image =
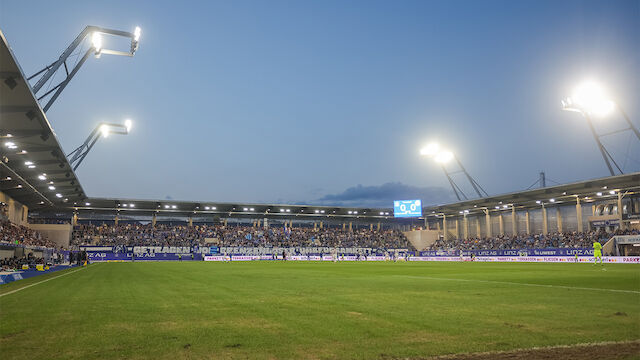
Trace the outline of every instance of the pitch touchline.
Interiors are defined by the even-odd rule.
[[[74,270],[60,275],[43,280],[11,291],[1,294],[0,293],[0,297],[11,294],[42,283],[58,278],[64,276],[74,273],[83,269],[84,268],[80,268],[75,270]]]
[[[473,282],[492,283],[500,284],[517,285],[537,287],[560,288],[582,290],[602,291],[609,292],[618,292],[625,293],[640,294],[640,291],[628,290],[609,289],[597,288],[581,287],[577,287],[558,285],[537,284],[525,283],[513,282],[499,281],[487,280],[465,279],[443,278],[424,276],[398,275],[393,275],[395,276],[422,279],[453,281]]]

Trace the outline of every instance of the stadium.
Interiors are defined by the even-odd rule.
[[[91,23],[69,38],[53,59],[22,57],[5,28],[0,28],[0,350],[1,359],[170,359],[640,359],[640,133],[637,120],[638,79],[627,79],[636,92],[621,100],[589,81],[558,101],[560,116],[575,117],[587,136],[579,140],[597,156],[559,165],[571,174],[586,163],[598,169],[598,176],[557,183],[525,162],[500,154],[483,159],[478,148],[469,151],[463,160],[449,142],[431,137],[410,155],[431,166],[427,182],[443,181],[430,196],[393,193],[390,201],[382,195],[340,202],[328,194],[315,201],[293,201],[276,193],[251,201],[228,201],[249,186],[307,187],[293,165],[269,157],[282,145],[268,140],[246,160],[241,150],[217,148],[221,143],[207,139],[211,154],[187,149],[199,140],[198,120],[179,120],[190,125],[169,129],[171,146],[181,162],[137,157],[132,168],[122,159],[137,156],[124,146],[109,146],[113,137],[125,142],[138,130],[136,120],[90,122],[91,134],[70,152],[64,132],[89,121],[87,98],[77,99],[91,76],[113,77],[88,83],[151,82],[149,78],[130,79],[118,72],[144,56],[146,39],[154,34],[143,24],[123,28]],[[361,129],[350,131],[348,125],[329,123],[339,133],[325,152],[337,166],[319,183],[350,174],[350,165],[365,171],[385,162],[349,145]],[[274,173],[257,173],[249,180],[233,178],[236,186],[225,188],[196,179],[209,176],[201,161],[223,175],[226,156],[245,167],[261,156]],[[188,106],[183,99],[200,96],[174,78],[166,90],[157,88],[152,102],[139,101],[141,107]],[[605,7],[619,16],[636,28],[631,40],[639,40],[640,4],[616,0]],[[149,189],[157,185],[168,194],[176,188],[191,188],[192,200],[175,200],[170,196],[150,197],[131,184],[142,173]],[[110,102],[100,109],[125,107],[114,99],[139,96],[130,86],[91,93],[89,101]],[[524,169],[540,175],[529,188],[496,192],[507,175]],[[160,71],[189,77],[197,62],[180,52],[186,63]],[[245,147],[246,126],[233,122],[228,128],[243,130],[219,135]],[[479,181],[469,174],[482,167],[505,168],[490,181]],[[55,106],[66,106],[75,117],[71,126],[63,125]],[[51,31],[27,46],[38,47],[64,33]],[[505,125],[504,135],[513,136],[506,152],[519,153],[517,136]],[[18,14],[18,7],[0,6],[2,22]],[[286,123],[285,127],[327,135],[311,125]],[[117,169],[118,175],[101,171],[94,145],[107,160],[104,168]],[[326,164],[306,149],[310,171]],[[631,46],[630,68],[638,70],[638,44]],[[576,143],[545,143],[559,153]],[[18,59],[45,65],[25,71]],[[355,161],[334,147],[346,148],[363,160]],[[216,111],[214,99],[197,111]],[[26,20],[15,21],[10,24],[15,35]],[[121,191],[104,197],[101,185]],[[291,140],[286,152],[301,152]],[[114,184],[100,183],[100,178],[123,180]],[[269,132],[255,123],[250,131]],[[315,38],[320,47],[327,46],[323,36]],[[402,133],[417,133],[417,124]],[[347,10],[338,4],[331,14]],[[149,139],[160,133],[147,129]],[[466,127],[484,127],[470,121]],[[544,155],[540,161],[555,162]],[[238,38],[249,35],[232,32]]]

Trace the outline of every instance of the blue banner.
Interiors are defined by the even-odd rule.
[[[465,250],[461,251],[463,256],[469,256],[473,254],[476,256],[489,256],[493,257],[498,256],[575,256],[576,254],[579,256],[593,256],[593,249],[587,248],[543,248],[539,249],[510,249],[488,250]],[[419,256],[427,256],[431,257],[438,256],[448,257],[453,256],[460,256],[460,251],[456,250],[452,251],[421,251]]]

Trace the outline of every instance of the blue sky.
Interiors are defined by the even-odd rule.
[[[66,153],[81,143],[98,121],[120,121],[127,117],[135,122],[131,135],[101,140],[77,172],[88,196],[118,196],[135,198],[259,202],[307,202],[390,206],[392,197],[421,197],[426,204],[448,202],[454,197],[440,168],[417,152],[430,139],[438,139],[456,153],[469,171],[491,195],[528,188],[543,169],[549,179],[561,183],[609,175],[584,121],[578,115],[561,111],[560,102],[583,79],[597,79],[639,125],[640,113],[640,1],[221,1],[217,2],[161,1],[0,1],[0,26],[25,72],[31,74],[55,59],[87,24],[129,30],[138,24],[142,29],[140,49],[134,58],[106,56],[90,59],[47,114]],[[627,172],[640,170],[640,147],[625,136],[606,140]],[[602,130],[622,124],[619,115],[595,123]],[[105,39],[105,46],[120,47],[114,39]]]

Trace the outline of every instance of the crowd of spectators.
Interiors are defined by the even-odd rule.
[[[21,225],[14,224],[6,220],[2,220],[0,223],[0,243],[30,246],[37,246],[51,248],[55,248],[56,244],[38,232]]]
[[[266,228],[247,226],[200,225],[190,226],[183,225],[145,224],[124,224],[115,226],[103,224],[104,225],[81,225],[74,227],[72,246],[86,245],[105,246],[125,245],[130,246],[185,246],[202,245],[206,243],[214,243],[220,246],[273,247],[297,247],[314,246],[337,247],[360,247],[393,249],[398,248],[411,248],[410,244],[402,232],[395,230],[381,230],[357,229],[351,230],[339,228],[321,228],[298,227],[288,228],[277,226]]]
[[[638,230],[628,230],[611,233],[603,231],[581,232],[557,232],[546,234],[518,235],[502,235],[491,237],[473,237],[465,239],[438,239],[430,248],[430,250],[486,250],[538,248],[591,248],[594,241],[599,240],[600,242],[608,240],[612,235],[622,235],[637,234]]]
[[[22,269],[22,265],[27,265],[33,267],[37,264],[44,264],[45,260],[41,257],[35,257],[32,252],[26,255],[21,257],[14,256],[7,258],[0,259],[0,271],[13,271]]]

